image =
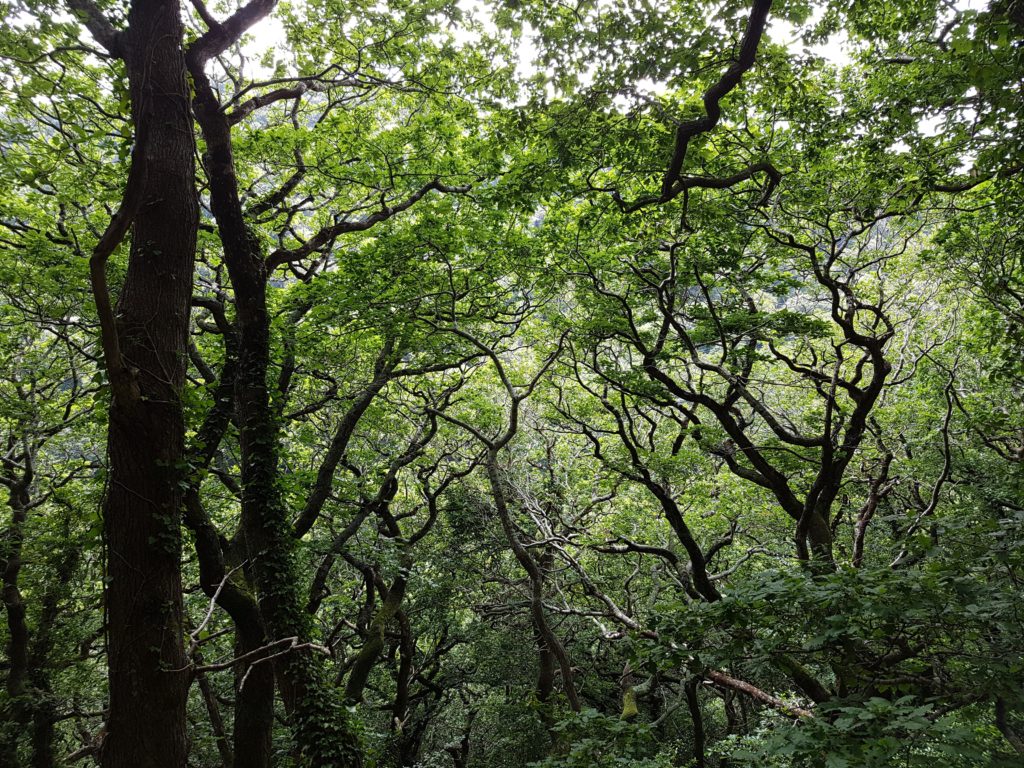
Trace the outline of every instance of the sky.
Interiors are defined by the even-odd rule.
[[[848,38],[841,34],[835,36],[826,43],[806,47],[799,39],[799,30],[787,21],[777,18],[770,18],[768,32],[773,39],[794,48],[801,48],[834,64],[841,66],[851,61],[851,46]],[[262,21],[252,31],[250,40],[245,49],[252,58],[256,58],[270,48],[284,47],[285,33],[280,21],[271,17]],[[535,32],[527,26],[519,43],[517,73],[526,78],[535,73],[537,53]],[[459,0],[460,8],[477,18],[486,19],[493,4],[480,0]],[[952,5],[959,10],[980,10],[988,5],[988,0],[954,0]],[[453,33],[459,42],[471,42],[475,34],[467,30],[456,28]],[[819,7],[815,12],[812,22],[821,18],[825,10]],[[632,0],[606,0],[613,3],[628,2]],[[650,90],[658,91],[657,84],[652,84]]]
[[[272,48],[282,47],[285,41],[285,32],[280,22],[275,18],[263,19],[251,32],[251,40],[246,47],[246,52],[255,57]],[[529,76],[535,72],[535,61],[537,54],[534,31],[527,25],[519,45],[518,54],[519,61],[517,71],[520,75]],[[834,41],[826,45],[811,46],[810,51],[837,64],[847,63],[850,59],[845,43]],[[769,22],[769,33],[774,38],[797,46],[797,32],[793,25],[775,18]],[[478,18],[487,18],[489,4],[480,0],[460,0],[460,8]],[[474,34],[466,30],[456,28],[454,32],[456,39],[461,42],[471,42]],[[972,3],[979,4],[985,0],[962,0],[956,4],[963,7]],[[818,18],[824,12],[819,9]],[[620,0],[609,0],[616,3]]]

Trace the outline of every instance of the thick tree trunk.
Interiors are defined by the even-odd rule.
[[[265,275],[248,273],[229,262],[236,303],[240,335],[239,368],[236,395],[242,457],[242,527],[261,610],[272,639],[296,638],[301,641],[309,640],[309,620],[304,608],[295,550],[296,545],[287,508],[281,496],[277,481],[278,461],[277,426],[272,413],[266,379],[269,367],[269,316],[266,309]],[[296,649],[275,662],[277,685],[291,722],[298,749],[314,768],[326,766],[353,767],[361,765],[361,755],[340,697],[330,689],[321,663],[309,648]]]
[[[273,666],[267,661],[253,665],[241,664],[236,671],[236,695],[234,715],[233,748],[236,768],[266,768],[271,765],[274,718],[275,686]],[[236,623],[236,655],[241,656],[266,645],[267,641],[262,626],[249,627]]]
[[[55,725],[57,718],[56,708],[51,701],[43,701],[38,704],[34,712],[30,735],[31,749],[31,768],[53,768],[57,764],[54,749]]]
[[[121,359],[132,381],[131,393],[115,388],[108,428],[109,479],[104,510],[108,579],[106,595],[110,705],[102,762],[105,768],[181,767],[186,761],[185,709],[188,681],[183,643],[179,521],[182,496],[184,429],[180,397],[185,377],[192,277],[198,220],[194,170],[195,148],[182,42],[183,31],[178,3],[167,0],[133,0],[123,42],[136,137],[146,137],[140,153],[147,172],[135,216],[127,276],[116,307]]]

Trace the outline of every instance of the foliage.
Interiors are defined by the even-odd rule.
[[[176,548],[181,517],[182,651],[191,681],[179,729],[192,766],[596,767],[1012,765],[1024,754],[1024,405],[1024,136],[1021,132],[1024,12],[1020,2],[679,1],[253,2],[181,3],[181,102],[190,106],[188,149],[199,207],[188,333],[170,353],[188,369],[171,402],[185,425],[184,458],[161,467],[175,482],[174,529],[135,543],[141,552]],[[180,243],[115,244],[94,273],[107,225],[161,200],[132,200],[131,164],[163,153],[140,127],[152,95],[132,79],[141,54],[124,48],[154,11],[148,1],[17,0],[0,4],[0,548],[5,622],[0,630],[0,765],[115,764],[103,747],[111,712],[110,638],[132,638],[132,628],[110,623],[109,434],[124,412],[106,340],[124,328],[133,268]]]

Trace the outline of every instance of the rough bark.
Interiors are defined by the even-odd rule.
[[[147,170],[137,200],[125,200],[125,209],[134,210],[132,239],[127,274],[116,307],[117,369],[130,379],[130,387],[113,381],[108,433],[109,477],[104,509],[108,578],[106,595],[110,705],[102,762],[104,768],[142,768],[184,765],[186,758],[185,709],[188,681],[183,643],[180,556],[181,467],[184,456],[184,427],[180,396],[185,377],[192,275],[198,220],[194,172],[194,144],[182,40],[183,30],[178,4],[155,0],[134,0],[119,44],[126,62],[133,124],[140,143],[137,156]],[[108,357],[108,371],[115,367]]]

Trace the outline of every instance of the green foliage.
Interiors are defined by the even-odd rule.
[[[660,745],[648,726],[635,724],[617,717],[603,714],[593,709],[586,709],[570,718],[562,721],[554,728],[558,740],[565,745],[555,754],[542,761],[529,764],[535,768],[583,768],[590,765],[599,768],[612,768],[618,766],[637,766],[641,768],[664,768],[674,764],[664,745]]]
[[[226,116],[246,239],[267,263],[268,365],[244,371],[242,393],[268,388],[269,415],[243,437],[232,376],[243,312],[227,269],[202,131],[195,132],[200,207],[187,382],[179,393],[190,460],[179,468],[191,497],[182,570],[192,666],[209,670],[187,700],[190,765],[223,766],[246,677],[238,603],[254,606],[257,630],[303,646],[266,662],[309,683],[294,701],[276,693],[272,764],[569,768],[757,765],[785,767],[1014,766],[1024,745],[1024,554],[1024,281],[1021,3],[1001,0],[969,7],[937,1],[775,2],[753,66],[723,96],[716,126],[689,137],[679,178],[694,185],[682,194],[662,194],[679,127],[706,115],[705,96],[735,61],[753,2],[617,2],[285,1],[206,67]],[[88,258],[121,201],[134,142],[133,98],[121,59],[102,52],[82,12],[48,0],[0,3],[0,548],[4,601],[0,763],[13,766],[94,754],[107,704],[104,593],[105,437],[109,395]],[[496,458],[507,521],[481,468],[485,444],[509,432]],[[106,271],[114,302],[123,293],[129,247],[112,252]],[[359,702],[342,695],[366,649],[374,651]],[[186,49],[208,29],[198,10],[184,3]],[[124,30],[132,3],[97,2],[113,27]],[[770,195],[765,173],[741,173],[768,161],[782,178]],[[537,615],[551,628],[565,658],[545,641]],[[620,717],[627,677],[636,714]],[[256,508],[265,542],[247,542]],[[223,20],[235,5],[209,3]],[[568,676],[583,706],[573,713]]]

